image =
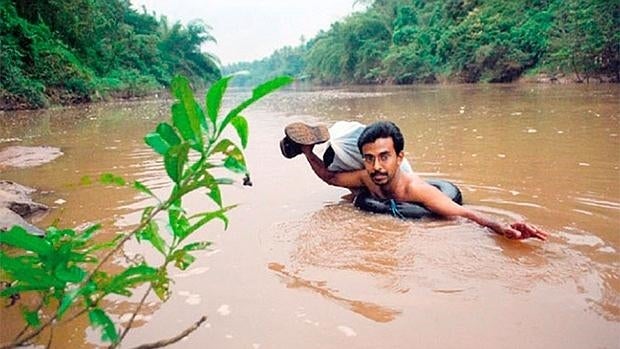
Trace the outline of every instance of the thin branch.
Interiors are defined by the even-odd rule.
[[[171,338],[162,340],[155,342],[147,344],[143,344],[131,349],[151,349],[160,348],[177,342],[184,338],[190,334],[198,328],[207,318],[206,316],[202,316],[200,319],[191,326],[176,336]]]
[[[26,332],[29,328],[30,327],[28,323],[27,323],[25,327],[14,337],[14,341],[15,341]],[[35,311],[38,314],[41,309],[42,309],[43,305],[43,299],[41,299]]]
[[[27,323],[26,326],[14,337],[14,341],[15,341],[21,336],[28,330],[30,326]]]
[[[63,323],[67,323],[71,322],[71,321],[87,312],[89,310],[86,308],[84,308],[69,318],[63,321]]]
[[[51,347],[53,336],[54,331],[54,327],[50,327],[50,333],[47,345],[46,344],[46,349],[49,349]]]
[[[144,304],[148,295],[149,295],[152,289],[152,285],[150,285],[147,290],[144,294],[138,305],[134,311],[125,328],[116,342],[109,346],[109,349],[115,349],[123,340],[126,336],[130,329],[138,313]]]

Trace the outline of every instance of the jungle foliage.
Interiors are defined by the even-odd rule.
[[[383,0],[359,1],[369,6],[364,11],[355,13],[336,23],[307,42],[295,47],[287,47],[276,51],[270,57],[250,63],[240,63],[223,68],[225,73],[247,69],[258,80],[284,73],[307,77],[313,81],[326,84],[349,83],[384,83],[407,84],[421,82],[451,81],[468,83],[481,82],[511,82],[526,74],[547,73],[552,79],[564,76],[570,77],[580,82],[596,78],[606,81],[620,81],[620,0],[610,0]]]
[[[201,44],[214,40],[207,25],[199,21],[191,22],[185,26],[179,23],[170,24],[165,17],[158,18],[153,14],[131,8],[129,0],[0,0],[0,109],[32,108],[45,107],[51,103],[67,104],[85,102],[110,96],[129,97],[143,95],[148,92],[168,85],[175,74],[182,74],[189,77],[196,86],[202,86],[221,77],[217,58],[201,52]]]

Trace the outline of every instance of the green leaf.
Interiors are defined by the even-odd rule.
[[[160,236],[158,225],[154,221],[150,221],[145,227],[145,228],[138,232],[136,236],[138,241],[143,240],[149,241],[161,254],[165,255],[166,241]]]
[[[188,253],[188,251],[182,249],[174,252],[171,258],[175,263],[176,267],[182,270],[186,270],[195,260],[196,258]]]
[[[290,76],[280,76],[272,79],[258,86],[253,90],[253,94],[251,99],[255,101],[276,90],[291,83],[296,79]]]
[[[172,82],[172,88],[174,95],[178,98],[179,102],[175,103],[172,107],[172,114],[173,124],[180,132],[182,137],[189,142],[191,147],[197,151],[202,153],[203,143],[201,124],[203,124],[204,114],[198,104],[195,100],[187,78],[180,76],[176,76]]]
[[[87,273],[82,269],[76,266],[67,266],[63,264],[59,264],[56,268],[54,272],[55,277],[64,282],[68,282],[77,283],[83,280]]]
[[[223,139],[212,149],[211,155],[221,153],[228,156],[227,157],[224,162],[224,166],[234,172],[239,173],[243,173],[247,172],[246,167],[245,159],[243,154],[241,150],[234,143],[228,139]]]
[[[139,191],[148,195],[152,197],[156,197],[152,191],[145,185],[141,182],[136,180],[133,184],[133,187]]]
[[[151,282],[151,286],[152,286],[155,293],[161,301],[165,301],[169,298],[170,294],[170,280],[168,277],[167,271],[164,269],[160,269],[155,280]]]
[[[220,79],[213,84],[209,89],[206,98],[207,113],[211,122],[214,126],[217,124],[217,118],[221,105],[222,100],[230,79],[231,79],[231,75]]]
[[[123,238],[125,236],[122,234],[117,234],[113,239],[109,241],[105,241],[100,243],[94,244],[90,246],[86,249],[82,251],[82,253],[87,254],[104,249],[107,249],[116,246],[117,242]],[[90,261],[96,261],[96,259],[95,259]]]
[[[102,331],[102,335],[101,339],[104,341],[108,341],[115,342],[119,337],[114,324],[105,312],[100,308],[95,308],[90,310],[88,314],[91,325],[96,328],[101,327]]]
[[[266,95],[280,88],[293,82],[294,78],[287,76],[279,76],[262,84],[258,86],[253,90],[252,97],[243,102],[239,105],[230,111],[224,119],[221,124],[218,131],[218,136],[232,120],[235,117],[243,110],[253,103],[257,101]]]
[[[202,176],[198,182],[198,184],[202,187],[209,189],[208,195],[218,206],[222,207],[222,201],[221,192],[218,184],[216,180],[208,171],[203,171]]]
[[[170,146],[162,137],[160,134],[156,133],[149,133],[145,136],[144,140],[147,145],[148,145],[159,154],[163,155],[166,153]]]
[[[58,243],[63,239],[67,237],[73,238],[76,234],[75,230],[69,229],[59,229],[53,226],[49,227],[46,232],[45,239],[46,240],[50,242],[50,243],[54,245]]]
[[[177,145],[181,143],[181,140],[172,126],[167,123],[163,122],[159,124],[158,125],[156,129],[157,132],[166,143],[170,146],[172,146]]]
[[[3,289],[0,293],[0,297],[7,297],[25,292],[32,291],[49,291],[52,286],[45,284],[38,285],[21,285],[13,286]]]
[[[212,246],[212,242],[208,241],[204,241],[202,242],[198,242],[192,243],[185,245],[185,246],[181,248],[186,251],[192,251],[203,250],[207,249],[211,244]]]
[[[151,282],[156,280],[158,275],[158,269],[149,266],[145,264],[138,265],[129,267],[119,274],[113,277],[105,288],[105,293],[114,293],[127,296],[131,296],[130,288],[134,288],[140,284],[146,282]]]
[[[181,209],[169,209],[169,220],[170,226],[174,235],[178,237],[181,240],[185,239],[189,234],[188,230],[190,227],[189,221]]]
[[[31,311],[24,307],[21,310],[22,316],[26,322],[30,327],[37,328],[41,325],[40,317],[39,316],[38,311]]]
[[[171,89],[173,94],[177,99],[181,100],[185,94],[189,94],[187,93],[193,94],[189,86],[189,80],[184,76],[180,75],[176,75],[171,82]]]
[[[175,183],[179,183],[182,178],[183,173],[183,169],[188,157],[187,157],[189,149],[187,144],[183,143],[172,147],[167,151],[164,157],[164,163],[166,171],[168,175]]]
[[[235,183],[233,179],[227,178],[216,178],[216,183],[220,185],[231,185]]]
[[[144,208],[141,218],[141,223],[147,221],[150,216],[155,208],[154,206],[148,206]]]
[[[221,219],[225,226],[224,229],[227,229],[228,225],[228,219],[224,213],[237,206],[236,205],[232,205],[223,208],[219,210],[205,213],[197,214],[199,215],[192,216],[192,218],[201,218],[197,222],[192,225],[188,230],[188,235],[194,232],[201,227],[212,220],[216,218]]]
[[[10,275],[15,280],[19,282],[17,286],[13,286],[2,291],[0,295],[5,295],[15,293],[24,290],[36,290],[54,287],[60,288],[64,288],[65,284],[51,275],[40,267],[41,260],[36,255],[30,255],[10,257],[0,250],[0,266],[2,270]],[[45,256],[46,259],[51,256]],[[0,235],[7,234],[6,232]],[[11,289],[15,291],[8,291]]]
[[[92,184],[92,180],[90,176],[84,176],[80,178],[80,185],[88,185]]]
[[[82,241],[88,241],[92,237],[95,232],[101,228],[101,224],[97,223],[90,226],[83,230],[79,235],[77,239],[77,240]]]
[[[51,254],[53,250],[49,242],[42,238],[31,235],[23,228],[19,226],[13,226],[10,230],[2,233],[0,233],[0,242],[14,247],[34,252],[42,256],[47,256]]]
[[[233,125],[237,132],[240,138],[242,147],[245,149],[247,146],[249,129],[247,119],[241,115],[237,115],[231,119],[231,124]]]
[[[234,157],[230,156],[225,159],[224,163],[224,167],[236,173],[238,173],[242,174],[247,173],[247,169],[244,163],[243,163],[239,161]]]
[[[210,189],[208,195],[217,205],[221,208],[223,204],[222,201],[221,192],[219,186],[215,183],[214,183],[208,188]]]
[[[74,302],[75,300],[78,296],[80,289],[81,288],[76,288],[66,293],[65,294],[62,299],[58,308],[57,313],[58,319],[61,319],[64,314],[71,306]]]
[[[62,299],[58,308],[57,313],[58,319],[61,319],[64,314],[71,306],[80,295],[87,295],[91,294],[96,289],[96,285],[91,281],[82,287],[77,287],[71,290],[64,295]]]

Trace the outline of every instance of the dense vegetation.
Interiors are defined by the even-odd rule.
[[[224,68],[224,72],[247,70],[251,72],[248,84],[280,73],[307,77],[313,81],[327,84],[346,83],[387,83],[406,84],[420,82],[454,81],[459,82],[511,82],[526,74],[546,73],[553,79],[564,76],[577,81],[588,81],[592,78],[620,82],[620,0],[375,0],[359,2],[369,5],[365,11],[355,13],[336,23],[307,42],[295,47],[286,47],[276,51],[269,57],[255,62],[234,64]]]
[[[186,75],[198,86],[221,77],[216,58],[201,52],[200,48],[203,43],[214,40],[207,25],[198,21],[190,23],[186,26],[179,23],[169,24],[165,17],[157,18],[145,10],[137,11],[131,8],[128,0],[0,0],[0,109],[27,108],[43,107],[51,103],[63,104],[89,101],[110,96],[138,96],[163,86],[168,86],[173,76],[178,73]]]

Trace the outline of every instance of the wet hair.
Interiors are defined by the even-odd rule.
[[[360,153],[362,153],[362,148],[365,144],[372,143],[380,138],[392,138],[396,154],[400,154],[404,147],[404,138],[398,126],[390,121],[379,121],[366,126],[360,135],[357,143]]]

